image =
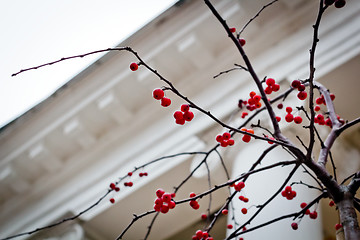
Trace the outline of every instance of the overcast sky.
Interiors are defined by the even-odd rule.
[[[12,74],[22,69],[45,63],[64,57],[115,46],[146,23],[174,4],[177,0],[138,0],[134,1],[122,0],[59,0],[55,1],[45,0],[0,0],[0,29],[1,33],[0,48],[0,127],[17,117],[47,97],[84,68],[102,55],[92,56],[82,59],[65,62],[44,68],[23,73],[15,77],[11,77]]]

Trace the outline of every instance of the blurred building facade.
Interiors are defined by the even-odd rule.
[[[11,235],[32,230],[77,214],[96,202],[107,190],[110,182],[114,182],[136,167],[161,156],[183,152],[208,150],[215,145],[215,136],[225,130],[207,117],[196,111],[194,121],[181,126],[175,124],[172,114],[184,102],[171,93],[167,93],[173,104],[168,108],[164,108],[151,96],[152,90],[167,85],[143,67],[134,73],[129,70],[129,63],[136,61],[135,57],[125,52],[109,52],[86,69],[46,100],[0,130],[0,237],[4,238]],[[180,1],[118,46],[132,46],[149,65],[174,84],[179,91],[222,120],[235,126],[241,123],[236,103],[256,87],[246,71],[236,70],[214,78],[219,72],[233,68],[234,63],[243,64],[240,56],[221,26],[203,1]],[[272,76],[281,84],[283,90],[294,79],[306,79],[309,71],[308,61],[312,38],[312,26],[317,13],[317,1],[292,0],[278,2],[265,11],[249,25],[242,36],[247,40],[245,49],[259,76]],[[133,216],[152,209],[156,189],[160,187],[169,192],[185,178],[199,161],[199,157],[186,155],[158,162],[143,169],[150,176],[140,178],[134,174],[130,179],[135,183],[132,188],[120,186],[121,190],[108,196],[90,211],[75,220],[21,239],[115,239],[130,222]],[[331,8],[327,11],[321,24],[320,39],[316,60],[316,78],[336,94],[335,106],[339,115],[348,120],[358,117],[360,61],[360,1],[349,1],[344,9]],[[335,211],[318,205],[322,217],[315,221],[304,219],[298,232],[291,230],[289,220],[244,236],[247,239],[261,239],[271,233],[278,239],[330,239],[334,235],[333,226],[337,222]],[[201,212],[207,210],[208,200],[204,199],[201,203],[201,208],[196,212],[187,205],[180,205],[168,214],[159,216],[149,239],[189,239],[197,227],[202,228],[204,223],[199,222]],[[350,131],[345,133],[333,154],[338,168],[338,178],[343,179],[360,167],[360,127],[356,126]],[[229,25],[239,29],[268,1],[238,0],[225,1],[215,0],[214,4]],[[231,175],[236,176],[246,170],[265,145],[257,142],[245,146],[237,136],[235,146],[220,151]],[[264,183],[264,174],[248,185],[247,195],[258,205],[268,192],[259,190],[264,186],[270,193],[288,172],[288,168],[265,176],[272,179],[273,183]],[[208,188],[207,169],[201,169],[179,191],[177,199],[187,198],[189,192],[202,192]],[[213,184],[219,184],[228,180],[216,156],[210,156],[209,164]],[[143,239],[152,217],[147,217],[137,222],[123,239]],[[295,203],[278,201],[259,221],[267,221],[281,210],[287,214]],[[213,195],[212,206],[213,211],[221,207],[229,192],[225,189]],[[281,122],[284,132],[307,137],[303,130]],[[299,201],[308,201],[317,196],[316,192],[298,189]],[[226,218],[222,218],[214,231],[219,240],[225,235]],[[269,161],[289,160],[279,151],[271,155]],[[298,106],[302,101],[289,98],[287,102]],[[115,205],[109,202],[110,197],[115,197]],[[329,131],[323,127],[323,133]]]

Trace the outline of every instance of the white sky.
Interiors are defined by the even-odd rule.
[[[12,74],[24,68],[31,67],[64,57],[85,53],[91,51],[115,46],[146,23],[174,4],[176,0],[63,0],[52,1],[48,0],[0,0],[0,127],[17,117],[47,97],[84,68],[102,55],[91,56],[81,59],[67,61],[40,69],[22,73],[15,77],[11,77]]]

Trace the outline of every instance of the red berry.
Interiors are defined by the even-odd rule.
[[[292,87],[296,89],[301,85],[301,82],[298,80],[293,80],[291,84]]]
[[[255,95],[253,98],[255,102],[256,103],[257,103],[261,100],[261,96],[259,95]]]
[[[280,122],[281,121],[281,117],[277,116],[276,117],[277,122]]]
[[[292,122],[293,120],[293,115],[290,113],[288,113],[285,117],[286,122]]]
[[[165,205],[162,205],[160,209],[160,211],[164,214],[168,212],[169,210],[169,206]]]
[[[171,200],[171,195],[168,193],[164,193],[162,196],[163,203],[164,202],[169,203]]]
[[[136,71],[138,68],[138,64],[136,63],[132,63],[130,64],[130,68],[132,71]]]
[[[233,225],[232,224],[228,224],[227,227],[228,229],[232,229],[233,227]]]
[[[223,141],[223,136],[221,135],[217,135],[216,137],[216,141],[220,143]]]
[[[286,192],[291,192],[292,190],[291,186],[286,186],[285,189]]]
[[[298,228],[298,224],[296,223],[292,223],[291,226],[293,230],[297,230]]]
[[[160,198],[156,198],[154,202],[156,205],[160,205],[160,207],[163,203],[163,199],[159,197]]]
[[[161,89],[157,89],[153,90],[153,98],[157,100],[161,100],[164,96],[164,91]]]
[[[203,235],[203,232],[201,230],[197,230],[196,233],[195,233],[198,238],[201,239]]]
[[[323,103],[324,99],[320,97],[318,98],[316,98],[315,102],[317,103],[315,104],[322,105],[320,104],[324,103],[324,101]]]
[[[168,204],[169,208],[171,209],[175,208],[176,204],[174,201],[170,201]]]
[[[344,0],[336,0],[335,3],[335,7],[337,8],[341,8],[345,6],[346,5],[346,1]]]
[[[325,125],[330,126],[328,127],[332,127],[332,122],[330,118],[327,118],[325,121]]]
[[[292,108],[290,107],[286,107],[286,111],[287,113],[291,113],[292,112]]]
[[[314,212],[310,212],[310,214],[309,214],[311,219],[316,219],[318,215],[316,211],[312,211]]]
[[[183,118],[187,121],[191,121],[194,117],[194,113],[190,111],[186,111],[185,113],[184,111]]]
[[[248,135],[244,135],[242,138],[243,141],[245,142],[249,142],[251,140],[251,136]]]
[[[300,206],[302,209],[306,207],[307,205],[307,203],[303,202],[300,204]]]
[[[128,176],[132,176],[133,173],[132,172],[128,172],[127,176],[128,174]]]
[[[307,97],[307,92],[303,91],[300,91],[297,95],[297,97],[301,100],[305,100]]]
[[[277,105],[278,109],[282,109],[283,108],[283,104],[281,103]]]
[[[319,122],[324,120],[324,116],[321,114],[317,114],[319,115],[315,115],[317,116],[315,117]]]
[[[239,41],[240,45],[243,46],[246,44],[246,40],[242,38],[240,38]]]
[[[249,95],[252,99],[256,94],[256,92],[255,91],[251,91],[249,94]]]
[[[334,201],[332,199],[329,203],[330,208],[331,207],[335,205]]]
[[[110,201],[112,204],[115,203],[115,199],[114,198],[110,198]]]
[[[245,197],[243,201],[246,203],[250,200],[249,199]]]
[[[303,119],[299,116],[295,116],[297,117],[293,117],[295,118],[293,119],[296,124],[301,124],[302,120]]]
[[[174,198],[175,198],[176,194],[177,193],[171,193],[171,197]]]
[[[185,124],[185,119],[177,119],[175,120],[176,124],[183,125]]]
[[[161,99],[161,104],[163,107],[167,107],[171,105],[171,99],[164,97]]]
[[[229,132],[225,132],[225,134],[224,132],[222,136],[224,140],[229,140],[231,138],[231,134]]]
[[[272,89],[272,88],[268,86],[268,88],[267,86],[264,90],[265,93],[269,95],[270,94],[271,94],[273,90]]]
[[[235,143],[233,139],[229,139],[227,142],[228,145],[231,146],[235,144],[233,143]]]
[[[133,186],[133,182],[128,182],[127,185],[128,187],[132,187]]]
[[[115,187],[115,191],[118,192],[120,191],[120,188],[119,187]]]
[[[224,140],[219,144],[223,147],[227,147],[229,144],[227,140]]]
[[[183,113],[180,111],[175,111],[173,115],[176,120],[181,119],[183,119]]]
[[[181,105],[181,111],[183,112],[185,112],[189,111],[190,107],[188,104],[185,104]]]
[[[298,91],[304,91],[305,89],[305,85],[304,84],[300,84],[298,88]]]
[[[317,105],[314,107],[314,111],[318,112],[319,110],[320,112],[320,108],[321,109],[319,105]]]
[[[330,96],[330,97],[333,102],[335,98],[335,94],[331,93]]]
[[[161,205],[159,205],[155,204],[154,207],[153,207],[155,211],[160,212],[161,209]]]
[[[114,183],[111,183],[110,186],[111,189],[115,189],[116,187]]]
[[[240,197],[239,195],[239,198],[242,202],[243,201],[245,197],[241,195]]]
[[[272,91],[277,92],[279,89],[280,91],[280,85],[275,83],[272,87]]]
[[[192,191],[189,195],[190,198],[192,198],[196,196],[197,195],[193,192]]]
[[[206,220],[207,218],[207,214],[202,214],[201,217],[201,219]]]
[[[340,229],[341,227],[342,229],[342,224],[338,223],[335,225],[335,229],[336,231]]]
[[[223,215],[227,215],[228,214],[228,210],[227,209],[223,209],[222,212]]]
[[[159,198],[163,197],[161,196],[166,192],[162,189],[157,189],[156,192],[156,196]]]
[[[202,235],[203,239],[206,239],[210,236],[209,235],[206,231],[202,233],[204,234]]]
[[[236,33],[236,28],[230,28],[230,30],[229,28],[230,32],[234,33],[235,31]]]
[[[275,80],[273,78],[270,78],[266,79],[266,84],[269,86],[273,86],[275,84]]]
[[[244,215],[245,214],[247,213],[247,209],[246,208],[242,208],[241,211]]]

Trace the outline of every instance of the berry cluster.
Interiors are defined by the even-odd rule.
[[[316,219],[318,215],[315,209],[312,213],[310,210],[311,209],[306,209],[305,214],[306,215],[310,215],[308,216],[312,219]],[[306,207],[307,205],[308,204],[304,202],[300,204],[300,206],[302,209]]]
[[[281,192],[282,196],[288,199],[289,200],[291,200],[296,197],[296,192],[292,190],[291,186],[286,186],[284,190]]]
[[[238,40],[241,46],[244,46],[246,44],[246,40],[242,38],[238,39]],[[229,28],[229,29],[231,33],[235,33],[236,32],[236,28]]]
[[[315,103],[319,105],[323,104],[326,105],[326,102],[324,97],[321,93],[321,96],[317,98],[316,98],[315,102],[317,102]],[[330,96],[331,100],[334,101],[335,99],[335,94],[331,93]]]
[[[140,172],[139,175],[139,177],[148,176],[148,173],[146,172]]]
[[[247,109],[250,111],[252,111],[256,109],[261,107],[262,105],[260,101],[261,101],[261,96],[256,94],[254,91],[251,91],[249,94],[250,97],[247,101]]]
[[[195,200],[191,200],[189,203],[192,208],[196,210],[200,208],[200,207],[199,203]],[[192,192],[191,192],[189,196],[191,198],[197,197],[196,196],[196,194]]]
[[[124,182],[124,186],[128,187],[132,187],[133,186],[133,182],[129,181],[130,182]]]
[[[341,8],[345,6],[346,4],[346,0],[324,0],[324,4],[329,6],[335,3],[335,7],[337,8]]]
[[[240,182],[236,184],[232,185],[234,187],[235,191],[241,192],[240,191],[245,187],[245,183],[241,181],[242,182]]]
[[[160,212],[164,214],[166,213],[171,209],[175,208],[176,204],[172,199],[175,197],[175,193],[167,193],[163,190],[161,189],[157,189],[156,194],[157,197],[154,202],[154,210],[158,212]]]
[[[238,103],[238,107],[241,109],[245,106],[247,110],[252,111],[256,109],[261,107],[262,105],[260,101],[261,101],[261,96],[257,94],[253,91],[252,90],[249,94],[250,98],[249,99],[244,101],[245,100],[240,99]],[[245,112],[246,111],[242,112],[241,118],[245,118],[248,114],[249,113]]]
[[[296,116],[294,117],[292,113],[293,109],[290,107],[286,107],[287,116],[286,114],[285,119],[285,121],[290,123],[290,122],[294,121],[294,123],[299,124],[303,123],[302,122],[302,117],[300,116]]]
[[[192,236],[192,240],[214,240],[212,236],[211,238],[208,233],[208,232],[200,230],[197,230],[195,234],[195,235]]]
[[[251,138],[251,136],[249,135],[244,134],[243,138],[242,136],[242,141],[246,142],[250,142]],[[241,128],[240,130],[251,134],[254,134],[254,130],[252,129]]]
[[[194,117],[194,113],[190,111],[190,106],[187,104],[182,104],[180,110],[182,111],[175,111],[173,115],[175,119],[175,122],[180,125],[184,125],[186,121],[191,121]]]
[[[163,90],[161,89],[157,89],[153,90],[153,98],[157,100],[160,100],[161,102],[161,106],[166,107],[170,106],[171,104],[171,99],[168,98],[163,95],[165,95]]]
[[[250,200],[248,198],[241,195],[240,197],[239,195],[239,200],[243,201],[244,202],[246,203]]]
[[[267,95],[268,93],[268,95],[272,93],[272,92],[276,92],[279,91],[280,87],[280,85],[278,84],[276,84],[275,80],[272,78],[267,78],[265,82],[267,86],[264,90]]]
[[[220,134],[216,136],[216,141],[219,142],[222,147],[225,147],[234,145],[234,139],[231,138],[231,134],[228,132],[226,132],[221,135]]]
[[[291,84],[291,88],[292,86],[293,88],[298,90],[300,92],[297,95],[297,97],[301,100],[305,100],[307,97],[307,92],[305,90],[305,85],[303,84],[298,80],[293,80]]]
[[[109,183],[111,184],[109,186],[111,190],[116,190],[114,191],[119,192],[120,190],[120,188],[115,185],[117,184],[113,183]],[[110,198],[109,200],[113,205],[115,203],[115,199],[114,198]]]
[[[110,185],[110,189],[117,191],[116,192],[120,191],[120,188],[116,186],[116,184],[115,183],[111,183]]]

